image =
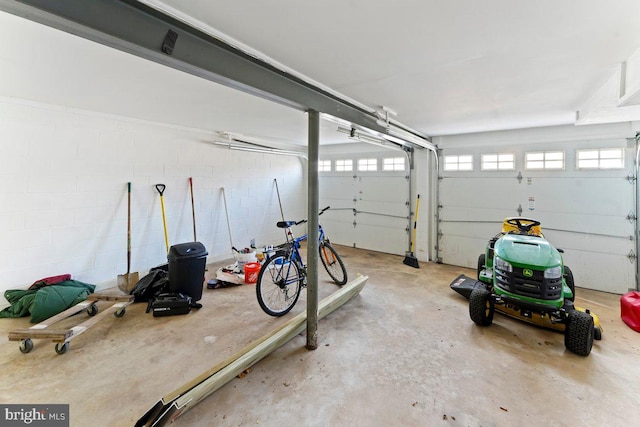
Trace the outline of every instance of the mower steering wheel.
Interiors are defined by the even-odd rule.
[[[529,233],[533,227],[538,226],[541,224],[539,221],[529,219],[519,218],[511,218],[507,220],[508,224],[516,226],[518,230],[526,233]],[[525,221],[529,224],[524,224]]]

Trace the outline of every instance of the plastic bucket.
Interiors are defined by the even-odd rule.
[[[235,253],[234,255],[235,259],[238,263],[239,266],[242,267],[247,263],[256,262],[257,260],[255,251],[251,251],[253,252],[245,253]]]
[[[246,284],[253,284],[257,283],[258,278],[261,267],[261,264],[257,262],[248,262],[244,264],[244,276]]]

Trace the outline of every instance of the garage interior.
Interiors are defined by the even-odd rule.
[[[300,234],[321,224],[346,265],[350,282],[363,274],[368,280],[360,293],[306,331],[299,333],[172,421],[177,425],[515,425],[626,425],[640,413],[635,404],[640,399],[638,334],[620,319],[620,297],[638,288],[638,165],[640,117],[640,5],[633,1],[536,2],[373,2],[271,3],[169,0],[66,2],[0,0],[1,67],[0,92],[0,236],[0,290],[25,289],[38,279],[63,274],[96,286],[96,292],[118,292],[117,277],[127,270],[127,183],[131,183],[131,271],[143,275],[167,259],[168,245],[199,241],[208,249],[206,280],[233,261],[232,247],[277,245],[285,239],[276,221],[310,219],[293,231]],[[3,404],[69,404],[69,425],[133,426],[162,397],[294,318],[340,289],[310,255],[308,286],[289,315],[271,318],[261,310],[252,284],[203,291],[202,307],[184,316],[152,317],[141,302],[129,305],[123,318],[104,318],[71,343],[66,354],[56,354],[52,343],[34,339],[34,350],[22,354],[9,331],[33,326],[28,317],[0,319],[1,400]],[[541,222],[545,238],[560,249],[576,280],[576,304],[598,314],[604,334],[586,358],[565,350],[563,335],[497,314],[491,327],[476,326],[469,317],[469,302],[448,286],[461,274],[476,278],[478,257],[506,217],[533,217]],[[59,324],[70,328],[86,315],[81,313]],[[410,254],[420,263],[417,269],[402,262]],[[166,184],[163,201],[154,187]],[[331,205],[320,218],[312,213]]]

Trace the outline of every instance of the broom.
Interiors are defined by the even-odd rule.
[[[416,213],[414,221],[413,234],[411,242],[410,252],[407,252],[405,257],[403,263],[414,268],[419,268],[419,264],[417,259],[414,254],[414,248],[416,237],[416,229],[418,216],[419,204],[420,200],[420,196],[418,193],[416,204]]]

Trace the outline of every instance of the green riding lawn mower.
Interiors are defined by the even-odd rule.
[[[521,217],[505,218],[501,232],[490,240],[486,247],[485,253],[478,256],[477,281],[462,275],[451,283],[451,288],[469,299],[469,313],[472,321],[480,326],[488,326],[492,324],[495,311],[547,328],[564,332],[565,347],[570,351],[579,355],[586,356],[590,354],[594,338],[599,341],[603,335],[598,317],[589,310],[574,306],[575,290],[573,275],[569,267],[564,265],[561,249],[556,249],[543,237],[539,221]]]

